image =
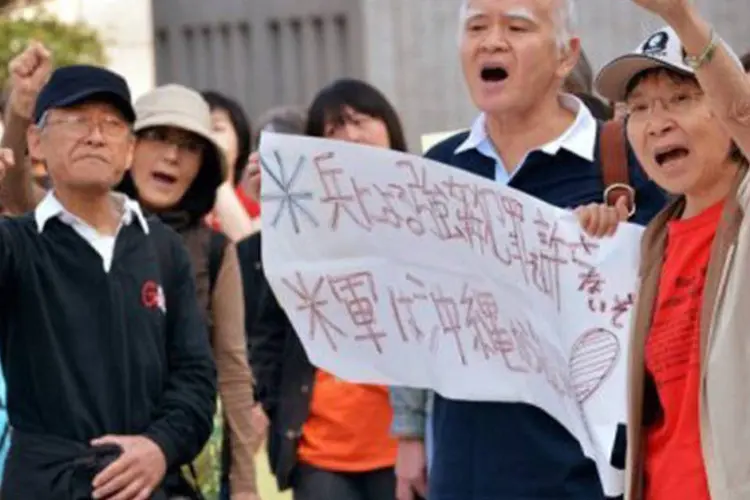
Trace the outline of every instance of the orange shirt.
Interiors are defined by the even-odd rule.
[[[302,462],[321,469],[344,472],[365,472],[395,466],[397,443],[389,434],[392,414],[387,387],[348,383],[317,369],[308,419],[303,427],[297,458]]]
[[[724,204],[717,204],[691,219],[671,221],[668,228],[668,241],[655,312],[645,351],[646,368],[654,380],[663,412],[659,421],[646,430],[645,481],[645,500],[710,500],[700,438],[699,413],[700,359],[700,311],[711,246]]]

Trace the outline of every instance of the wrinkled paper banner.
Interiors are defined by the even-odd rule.
[[[610,464],[617,428],[626,422],[625,368],[629,319],[634,301],[641,228],[624,223],[614,237],[595,241],[583,235],[573,215],[515,190],[424,158],[373,147],[291,135],[263,134],[261,143],[263,251],[265,273],[276,296],[291,321],[313,365],[344,379],[357,382],[433,389],[445,397],[464,400],[525,402],[543,409],[576,436],[585,454],[595,461],[607,495],[623,494],[623,473]]]

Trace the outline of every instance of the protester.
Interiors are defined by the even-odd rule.
[[[294,106],[279,106],[271,109],[262,114],[257,121],[257,127],[253,137],[253,145],[256,150],[259,147],[260,137],[263,132],[269,132],[287,134],[296,134],[300,133],[304,130],[306,123],[306,113],[304,109]]]
[[[253,382],[248,362],[245,332],[243,292],[236,249],[225,239],[201,223],[214,204],[216,189],[228,176],[228,166],[222,150],[212,133],[209,107],[199,93],[175,84],[159,87],[141,97],[135,104],[137,119],[133,128],[137,138],[132,167],[118,189],[134,197],[180,234],[190,254],[195,272],[200,309],[206,312],[211,333],[211,342],[217,366],[219,393],[226,418],[233,466],[229,472],[233,500],[256,498],[254,459],[258,438],[252,426]],[[217,433],[214,442],[217,449],[222,445],[221,435]],[[219,474],[219,463],[210,463],[214,473]],[[219,419],[215,429],[224,427]]]
[[[271,467],[281,489],[293,488],[294,500],[386,500],[395,498],[395,478],[396,442],[388,435],[392,415],[386,387],[348,383],[312,366],[289,321],[266,283],[251,351],[258,383],[258,395],[271,422],[269,437],[269,455]],[[364,82],[353,80],[339,80],[319,92],[309,110],[306,131],[307,135],[353,142],[402,151],[407,149],[400,121],[392,106],[380,92]]]
[[[237,243],[237,249],[240,260],[243,288],[245,292],[245,313],[246,331],[248,335],[248,349],[252,352],[252,344],[256,330],[255,326],[257,320],[259,301],[266,291],[265,279],[261,259],[261,232],[257,231],[247,238]],[[303,134],[305,130],[306,115],[302,111],[292,107],[281,107],[269,110],[258,122],[257,134],[253,138],[253,144],[258,145],[258,135],[264,131],[272,131],[276,133]],[[260,166],[258,153],[254,152],[250,156],[248,164],[243,173],[242,188],[253,200],[260,200]],[[260,403],[257,403],[253,409],[253,426],[257,436],[266,437],[269,421]],[[225,478],[222,482],[222,498],[227,498],[227,482]],[[225,453],[223,457],[225,464],[229,464],[231,458]],[[224,466],[224,470],[228,470],[228,466]]]
[[[1,497],[45,500],[77,498],[163,499],[186,495],[178,467],[191,461],[204,445],[211,431],[216,394],[216,375],[205,326],[197,301],[190,259],[178,236],[155,217],[144,217],[138,202],[111,190],[128,169],[135,141],[130,128],[135,118],[128,87],[123,77],[104,69],[82,65],[56,69],[35,100],[10,103],[19,118],[34,121],[28,132],[30,156],[44,160],[55,187],[32,213],[0,221],[0,269],[3,273],[3,341],[0,347],[8,391],[8,407],[13,436],[2,485]],[[21,77],[22,87],[41,80],[34,71]]]
[[[237,184],[241,178],[246,167],[246,160],[250,153],[251,149],[252,130],[247,116],[239,103],[225,95],[215,91],[205,91],[201,94],[210,107],[211,112],[212,132],[215,140],[223,149],[230,168],[228,179],[232,184]],[[257,215],[258,211],[257,202],[249,198],[247,202],[248,210]]]
[[[261,260],[261,233],[257,232],[236,245],[241,256],[243,287],[245,291],[246,303],[246,329],[250,336],[249,342],[252,342],[257,316],[259,294],[264,285],[264,278]],[[306,121],[306,113],[302,110],[292,107],[284,107],[272,108],[262,116],[258,122],[257,132],[252,143],[258,145],[261,132],[267,132],[300,135],[305,133]],[[253,199],[260,200],[260,166],[259,155],[256,150],[250,155],[247,166],[243,173],[242,185],[247,194]]]
[[[222,231],[234,241],[238,241],[259,230],[259,207],[257,202],[247,195],[240,184],[250,151],[252,133],[249,122],[240,104],[226,96],[214,91],[205,91],[202,95],[211,108],[212,130],[214,138],[224,151],[230,168],[228,178],[218,190],[216,206],[213,213],[207,219],[210,226],[216,230]]]
[[[460,11],[461,40],[460,47],[463,70],[472,99],[481,112],[469,132],[459,133],[429,150],[427,157],[516,188],[553,205],[568,208],[603,201],[603,173],[597,146],[598,125],[588,109],[570,95],[560,95],[562,83],[578,61],[580,42],[574,31],[574,6],[572,0],[465,0]],[[535,406],[517,402],[498,403],[457,401],[435,395],[433,417],[435,449],[429,479],[429,500],[463,500],[600,499],[604,496],[594,463],[583,455],[580,444],[554,418]],[[630,221],[643,225],[663,206],[664,197],[635,164],[628,171],[635,194],[635,212]]]
[[[633,0],[671,25],[649,36],[634,52],[616,59],[604,67],[597,79],[598,92],[609,99],[626,102],[629,110],[627,132],[632,148],[649,176],[676,199],[649,225],[642,239],[641,281],[630,344],[628,455],[626,477],[626,498],[635,500],[708,499],[735,500],[748,498],[750,459],[748,451],[746,382],[750,376],[750,353],[747,279],[750,268],[750,247],[744,215],[750,207],[747,175],[747,156],[750,151],[750,85],[735,55],[687,0]],[[589,217],[602,218],[601,208],[591,207],[581,212],[583,226],[589,228]]]
[[[199,304],[209,320],[213,348],[218,368],[219,390],[227,417],[232,453],[235,457],[232,474],[233,498],[252,498],[255,493],[254,453],[258,445],[252,426],[252,377],[248,364],[244,328],[244,305],[236,251],[221,237],[202,225],[202,218],[212,208],[216,188],[227,175],[225,159],[219,145],[211,139],[210,113],[207,105],[198,93],[180,86],[165,86],[149,93],[136,103],[138,119],[134,126],[136,139],[131,168],[126,172],[118,189],[141,203],[181,235],[188,249],[196,275]],[[29,182],[28,176],[16,171],[16,177],[5,179],[4,186],[11,193],[28,191],[17,182]],[[30,62],[39,55],[32,45],[19,59],[20,63]],[[15,124],[9,124],[9,132],[23,143],[13,145],[13,150],[24,151],[25,143],[15,130]],[[32,101],[34,86],[19,86],[25,101]],[[34,208],[37,199],[24,200],[25,209]],[[33,70],[28,76],[38,83],[40,79]],[[208,474],[218,475],[218,462]],[[221,446],[221,435],[214,440]],[[210,454],[206,451],[200,458],[204,459]],[[43,193],[34,186],[37,196]],[[37,71],[45,71],[40,64]]]

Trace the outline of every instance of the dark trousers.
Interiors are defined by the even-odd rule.
[[[389,468],[359,473],[336,472],[318,469],[307,465],[300,464],[296,471],[293,492],[294,500],[395,500],[395,492],[396,482],[394,468]]]

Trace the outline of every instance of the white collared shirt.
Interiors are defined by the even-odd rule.
[[[144,231],[148,235],[149,228],[139,204],[135,201],[120,193],[111,193],[121,215],[120,223],[114,236],[101,234],[89,224],[67,210],[63,206],[51,190],[36,208],[34,214],[39,234],[42,233],[48,221],[56,217],[62,222],[70,226],[80,236],[101,256],[105,272],[109,272],[113,261],[116,238],[122,227],[130,225],[135,217]]]
[[[512,169],[506,169],[500,157],[490,139],[486,129],[486,114],[482,113],[473,123],[468,136],[456,149],[454,153],[459,154],[473,149],[496,162],[496,181],[506,185],[521,168],[531,152],[536,151],[541,151],[551,156],[556,155],[561,149],[565,149],[578,156],[590,162],[594,162],[598,127],[597,122],[590,111],[581,100],[572,95],[565,94],[560,97],[561,104],[567,109],[577,114],[573,123],[558,138],[526,154],[519,164]]]

